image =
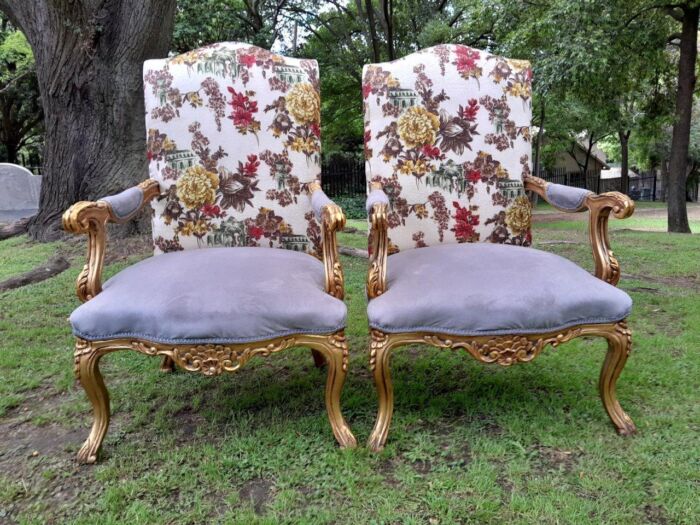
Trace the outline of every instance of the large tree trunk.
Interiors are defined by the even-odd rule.
[[[669,166],[669,177],[667,190],[668,216],[668,232],[690,233],[686,204],[686,178],[690,135],[693,95],[695,84],[695,68],[697,53],[697,36],[700,7],[683,7],[678,80],[678,85],[673,133]]]
[[[29,235],[40,240],[49,240],[58,236],[61,213],[77,200],[94,199],[121,190],[147,177],[145,150],[144,105],[141,70],[144,59],[166,56],[173,26],[176,0],[117,0],[106,2],[91,0],[39,0],[28,2],[0,0],[0,7],[25,34],[34,52],[46,128],[43,174],[39,211],[29,225]]]
[[[619,130],[618,135],[620,143],[621,153],[621,192],[628,193],[629,187],[629,169],[628,165],[629,161],[629,139],[631,132],[630,130]]]

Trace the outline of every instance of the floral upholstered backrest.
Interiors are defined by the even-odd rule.
[[[315,219],[306,189],[309,182],[320,179],[320,105],[317,61],[284,57],[251,45],[239,43],[219,43],[166,59],[147,61],[144,65],[147,147],[150,177],[159,181],[163,195],[154,201],[153,232],[156,253],[187,249],[220,246],[252,246],[279,247],[320,254],[320,227]]]
[[[522,178],[530,172],[531,71],[528,62],[511,60],[461,45],[438,45],[387,63],[365,65],[363,72],[363,93],[365,117],[365,152],[367,181],[381,181],[390,202],[388,215],[390,252],[438,244],[483,241],[523,245],[530,244],[530,206],[524,192]]]

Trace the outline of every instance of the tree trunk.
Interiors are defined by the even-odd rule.
[[[621,151],[621,192],[628,193],[629,189],[629,170],[628,166],[629,152],[629,139],[631,132],[630,130],[619,130],[618,135],[620,143]]]
[[[668,186],[666,191],[668,207],[668,232],[690,233],[686,204],[686,178],[688,158],[692,108],[695,83],[695,67],[697,55],[697,36],[700,7],[683,7],[682,28],[681,36],[677,96],[669,168]]]
[[[37,240],[51,240],[59,235],[60,218],[64,210],[78,200],[92,200],[118,191],[147,178],[142,71],[143,60],[166,56],[173,26],[176,0],[125,0],[106,2],[59,0],[38,0],[34,2],[17,2],[0,0],[0,7],[25,34],[34,53],[45,121],[45,141],[43,174],[39,211],[29,225],[29,234]]]
[[[356,0],[356,3],[359,13],[363,15],[366,19],[368,30],[366,34],[367,38],[368,44],[372,49],[373,62],[381,62],[381,56],[380,47],[376,30],[374,15],[374,9],[371,0],[365,0],[365,6],[363,9],[361,0]]]
[[[533,166],[533,175],[539,177],[540,167],[540,155],[543,135],[544,131],[545,117],[546,116],[545,109],[545,102],[543,98],[542,100],[540,112],[540,119],[538,131],[535,146]]]

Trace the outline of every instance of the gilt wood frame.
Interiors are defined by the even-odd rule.
[[[395,348],[409,344],[425,344],[444,349],[463,349],[480,362],[505,366],[532,361],[548,345],[556,347],[577,337],[596,336],[605,338],[608,343],[608,352],[600,373],[599,392],[605,409],[620,436],[636,432],[635,424],[621,407],[616,395],[616,382],[632,349],[632,333],[624,319],[616,323],[578,325],[559,331],[534,334],[459,336],[430,332],[389,333],[370,328],[369,364],[374,377],[379,399],[377,418],[367,445],[374,451],[382,450],[386,442],[393,413],[393,388],[390,371],[390,355]],[[620,277],[620,266],[610,247],[607,227],[610,214],[621,219],[631,216],[634,211],[634,201],[622,193],[612,192],[599,195],[591,194],[586,196],[578,210],[560,210],[570,212],[589,211],[589,235],[595,263],[595,276],[616,286]],[[388,238],[387,203],[375,203],[370,211],[370,255],[367,279],[367,294],[370,300],[384,293],[387,288]],[[536,193],[547,201],[546,188],[548,183],[540,178],[529,176],[524,179],[525,189]],[[381,183],[372,182],[371,189],[381,189]]]
[[[184,370],[214,376],[227,372],[236,372],[254,356],[267,356],[292,347],[303,346],[311,348],[316,366],[328,366],[325,400],[329,421],[336,439],[342,448],[356,447],[356,439],[342,415],[340,407],[340,397],[347,373],[349,352],[344,330],[328,334],[298,334],[249,343],[231,344],[162,344],[142,339],[132,338],[92,341],[76,338],[74,358],[76,378],[80,381],[93,407],[93,425],[90,433],[76,457],[80,463],[96,463],[108,427],[110,418],[109,395],[99,369],[99,362],[103,355],[120,350],[133,350],[146,355],[163,357],[162,371],[172,371],[177,366]],[[63,227],[67,232],[88,234],[87,261],[76,280],[76,294],[83,303],[91,299],[102,291],[102,272],[106,247],[106,227],[108,223],[124,223],[136,216],[151,200],[160,194],[159,182],[149,178],[137,186],[143,191],[143,200],[138,209],[126,217],[118,218],[107,201],[79,201],[63,214]],[[344,297],[344,279],[337,248],[336,232],[345,225],[345,216],[337,205],[330,203],[323,207],[321,214],[322,246],[326,292],[340,299]],[[309,194],[320,189],[320,184],[308,184]]]

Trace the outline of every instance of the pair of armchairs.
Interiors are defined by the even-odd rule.
[[[344,278],[337,252],[336,233],[346,222],[342,211],[321,190],[319,76],[316,61],[284,57],[247,44],[224,42],[167,59],[147,61],[144,68],[148,155],[150,179],[115,196],[75,204],[63,216],[65,230],[88,235],[88,260],[77,280],[77,296],[84,302],[69,319],[76,338],[75,371],[93,406],[94,420],[90,435],[77,455],[80,462],[95,463],[109,423],[109,398],[98,365],[103,355],[126,348],[163,359],[162,370],[182,369],[210,376],[236,371],[254,356],[265,356],[298,346],[311,348],[316,366],[328,366],[325,400],[332,431],[341,447],[354,447],[357,442],[340,411],[340,396],[348,368],[349,354],[345,334]],[[379,395],[379,413],[369,446],[379,451],[386,441],[394,405],[388,362],[393,349],[407,343],[424,343],[444,348],[462,348],[481,361],[506,365],[534,359],[547,344],[557,345],[580,335],[600,335],[610,342],[599,385],[605,407],[619,432],[630,433],[635,428],[616,400],[615,385],[630,349],[631,335],[625,323],[632,301],[615,287],[620,269],[608,246],[606,223],[610,212],[621,218],[631,215],[634,203],[619,193],[600,195],[544,182],[529,175],[530,70],[527,63],[511,61],[462,46],[444,44],[390,63],[366,66],[363,72],[370,250],[367,290],[371,337],[370,361]],[[562,258],[530,248],[530,206],[524,190],[532,190],[563,211],[590,211],[590,232],[596,263],[595,277]],[[139,262],[101,284],[107,224],[130,221],[150,203],[155,256]]]

